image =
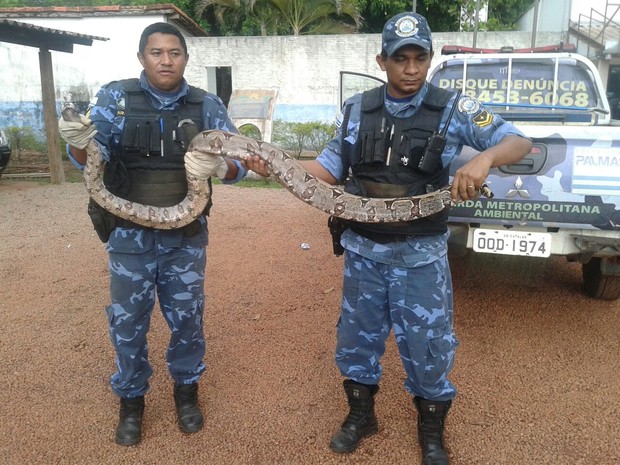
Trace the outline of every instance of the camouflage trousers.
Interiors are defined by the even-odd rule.
[[[453,313],[452,282],[447,255],[437,257],[431,262],[412,267],[390,265],[370,260],[346,249],[344,265],[343,295],[337,333],[336,363],[344,377],[365,384],[378,384],[382,375],[381,359],[385,351],[388,334],[393,329],[398,350],[407,375],[404,388],[412,394],[430,400],[442,401],[452,399],[456,394],[456,389],[448,379],[448,375],[453,366],[456,348],[459,344],[453,329]]]
[[[166,356],[168,369],[175,382],[186,384],[197,381],[205,369],[203,361],[206,346],[203,329],[204,286],[206,259],[207,231],[205,225],[199,233],[191,237],[184,236],[181,230],[168,231],[126,228],[115,228],[108,242],[111,304],[106,307],[109,326],[109,335],[116,354],[116,372],[109,378],[112,389],[120,397],[131,398],[142,395],[148,390],[152,368],[148,360],[147,336],[156,296],[163,316],[171,332]]]

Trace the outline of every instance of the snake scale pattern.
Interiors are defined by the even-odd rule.
[[[446,186],[439,190],[425,195],[396,198],[366,198],[347,193],[338,186],[333,186],[311,175],[298,161],[276,146],[244,136],[219,130],[210,130],[199,133],[192,141],[188,150],[201,152],[215,156],[225,156],[242,161],[256,155],[263,159],[272,177],[299,199],[331,215],[345,219],[373,223],[411,221],[432,215],[451,205],[450,186]],[[187,175],[188,194],[179,204],[169,207],[154,207],[123,199],[111,193],[103,183],[104,160],[98,144],[92,139],[86,147],[87,159],[84,171],[84,183],[90,197],[103,208],[119,217],[145,227],[164,229],[180,228],[190,223],[204,211],[211,193],[206,180]],[[68,121],[80,121],[78,112],[72,106],[65,106],[62,111],[63,118]]]
[[[193,221],[204,211],[211,194],[210,188],[206,180],[187,175],[188,192],[185,198],[178,204],[168,207],[157,207],[146,205],[120,198],[109,191],[104,184],[103,177],[104,160],[100,148],[95,141],[91,140],[86,147],[87,159],[83,173],[83,178],[86,189],[91,198],[101,207],[119,217],[145,227],[160,229],[171,229],[180,228],[187,225]],[[80,122],[79,113],[71,106],[65,106],[62,110],[62,117],[67,121]]]
[[[348,193],[338,186],[333,186],[313,176],[294,158],[281,149],[271,144],[240,135],[217,130],[209,130],[198,134],[192,141],[188,150],[229,157],[239,160],[244,160],[255,155],[262,159],[271,175],[297,198],[329,214],[343,219],[371,223],[398,222],[414,220],[432,215],[451,205],[450,185],[434,192],[418,196],[394,198],[371,198],[356,196]]]

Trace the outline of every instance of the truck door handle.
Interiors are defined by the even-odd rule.
[[[542,169],[546,162],[548,154],[547,144],[537,141],[533,143],[532,151],[528,155],[521,160],[512,164],[502,166],[498,168],[502,173],[517,175],[523,174],[530,175],[539,173]]]
[[[526,156],[526,157],[519,161],[515,163],[508,165],[508,169],[526,169],[530,170],[534,167],[535,163],[533,159],[528,156]]]

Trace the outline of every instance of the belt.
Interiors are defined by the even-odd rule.
[[[354,232],[364,237],[377,243],[384,244],[395,242],[403,242],[414,236],[409,234],[387,233],[370,231],[366,230],[361,230],[357,228],[351,227]]]
[[[180,228],[183,232],[186,237],[191,237],[197,234],[202,228],[201,222],[197,219],[181,228]],[[127,220],[117,217],[116,218],[116,227],[139,229],[157,229],[155,228],[151,228],[139,225]]]

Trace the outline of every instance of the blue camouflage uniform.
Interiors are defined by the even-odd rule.
[[[115,228],[108,241],[111,303],[105,309],[109,323],[109,334],[116,353],[116,371],[110,378],[112,390],[122,398],[131,398],[144,395],[148,389],[148,382],[153,370],[148,361],[147,333],[149,328],[151,315],[157,295],[163,316],[171,331],[171,335],[167,352],[167,366],[174,381],[179,384],[194,384],[205,370],[204,357],[206,344],[203,329],[203,313],[205,301],[204,286],[208,232],[206,217],[201,215],[199,219],[201,226],[199,232],[188,237],[182,229],[162,230],[123,225]],[[118,147],[125,122],[124,112],[125,91],[119,82],[113,82],[100,88],[89,115],[98,132],[95,139],[99,144],[105,159],[109,160],[114,147]],[[198,130],[215,129],[237,132],[222,101],[215,95],[207,93],[204,99],[203,110],[204,127]],[[178,92],[163,93],[151,87],[143,71],[138,85],[147,92],[149,103],[157,110],[173,110],[180,105],[190,88],[184,79]],[[237,182],[247,173],[236,160],[239,171],[236,179],[223,182]],[[71,157],[78,169],[84,167]]]
[[[385,342],[392,328],[407,377],[404,387],[414,396],[436,401],[446,401],[456,397],[456,389],[447,377],[454,363],[455,350],[459,344],[453,326],[453,289],[447,254],[447,243],[449,232],[437,235],[414,235],[401,242],[377,243],[347,228],[340,239],[344,250],[344,270],[341,312],[337,330],[336,362],[343,376],[356,382],[368,385],[378,385],[382,375],[381,358],[385,350]],[[441,158],[445,167],[460,154],[463,144],[481,151],[497,144],[504,137],[511,134],[523,136],[519,130],[469,97],[461,97],[448,127],[446,146]],[[338,133],[328,144],[316,160],[337,179],[343,182],[350,173],[349,161],[342,154],[342,137],[351,144],[355,144],[360,126],[362,95],[358,94],[345,101],[345,107],[352,105],[346,129],[342,125],[342,119],[338,123]],[[426,83],[414,97],[396,100],[385,94],[385,109],[395,118],[408,118],[417,113],[430,85]],[[442,114],[440,130],[447,124],[449,111],[457,98],[454,94]]]

